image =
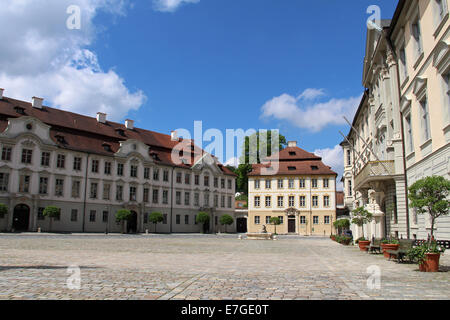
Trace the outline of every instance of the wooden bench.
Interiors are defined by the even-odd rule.
[[[369,253],[373,253],[376,252],[381,253],[381,243],[382,239],[377,239],[373,238],[369,247],[368,251]]]
[[[415,242],[415,240],[401,239],[399,241],[399,248],[396,250],[387,250],[387,253],[389,253],[389,259],[390,261],[393,256],[399,262],[403,261],[404,257],[406,256],[408,251],[412,248]]]

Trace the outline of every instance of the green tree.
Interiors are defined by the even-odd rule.
[[[276,227],[276,226],[281,224],[281,219],[278,217],[271,217],[270,219],[270,223],[274,225],[274,230],[276,235],[277,234]]]
[[[353,216],[352,223],[358,225],[356,226],[362,227],[362,235],[364,238],[364,224],[371,222],[373,219],[373,215],[362,207],[358,207],[351,212],[353,212]]]
[[[257,164],[261,163],[262,159],[265,155],[260,153],[263,153],[264,147],[267,153],[267,157],[272,155],[271,149],[272,143],[272,130],[268,130],[267,134],[261,133],[259,131],[250,136],[246,136],[244,141],[243,150],[242,154],[240,158],[240,163],[245,164],[251,164],[249,159],[256,159]],[[275,153],[284,149],[287,145],[287,141],[284,135],[279,134],[279,142],[278,146],[274,146],[274,151]]]
[[[234,220],[230,215],[226,214],[221,216],[219,221],[221,225],[224,225],[225,227],[225,232],[227,232],[227,225],[232,225],[234,221]]]
[[[164,218],[162,213],[158,212],[152,212],[149,216],[149,221],[155,225],[155,232],[156,234],[156,229],[157,223],[163,222]]]
[[[52,231],[52,225],[53,219],[59,217],[60,215],[60,208],[53,206],[48,206],[44,209],[43,214],[44,217],[49,217],[50,219],[49,231]]]
[[[436,221],[439,217],[448,215],[450,205],[448,200],[450,189],[450,181],[441,176],[430,176],[417,181],[413,185],[409,187],[409,193],[408,198],[409,198],[411,207],[416,208],[419,214],[429,213],[431,221],[431,238],[434,238],[434,226]]]
[[[129,220],[131,218],[132,214],[130,210],[126,209],[121,209],[117,211],[115,217],[116,217],[116,221],[122,223],[122,232],[125,233],[125,226],[124,222]]]
[[[336,229],[337,229],[339,234],[342,234],[343,230],[348,229],[350,226],[350,221],[347,219],[338,219],[340,220],[336,220],[333,224]]]
[[[3,218],[8,212],[8,208],[5,204],[1,203],[0,204],[0,218]]]
[[[202,225],[202,231],[200,231],[204,234],[207,223],[209,223],[210,218],[208,213],[203,212],[199,212],[196,218],[196,222]]]

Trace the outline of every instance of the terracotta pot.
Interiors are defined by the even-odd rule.
[[[438,253],[426,253],[426,258],[425,262],[426,268],[426,272],[438,272],[439,270],[439,264],[440,254]]]
[[[389,258],[390,256],[387,250],[397,250],[399,248],[399,244],[381,244],[382,250],[383,250],[383,254],[385,258]]]
[[[372,242],[370,241],[359,241],[358,244],[361,251],[368,251],[370,243]]]
[[[419,265],[419,271],[422,272],[426,272],[426,263],[424,262],[420,264]]]

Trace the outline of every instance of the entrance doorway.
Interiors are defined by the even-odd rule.
[[[237,233],[246,233],[247,231],[247,218],[238,218],[236,219],[237,229]]]
[[[27,205],[21,204],[19,204],[14,208],[12,228],[16,231],[28,231],[29,227],[30,213],[30,209]]]
[[[296,222],[295,217],[289,217],[288,220],[288,233],[296,233]]]
[[[130,218],[127,222],[127,233],[137,233],[137,214],[135,211],[131,211],[131,215]]]

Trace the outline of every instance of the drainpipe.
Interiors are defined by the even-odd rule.
[[[170,210],[170,233],[172,233],[173,214],[173,195],[174,191],[173,186],[173,181],[174,171],[175,167],[172,167],[171,182],[171,198],[170,203],[171,201]]]
[[[87,193],[87,189],[88,177],[87,179],[88,174],[89,160],[90,153],[87,153],[87,157],[85,175],[84,179],[85,181],[84,195],[83,206],[83,210],[82,227],[82,231],[84,234],[85,230],[85,221],[86,211]]]

